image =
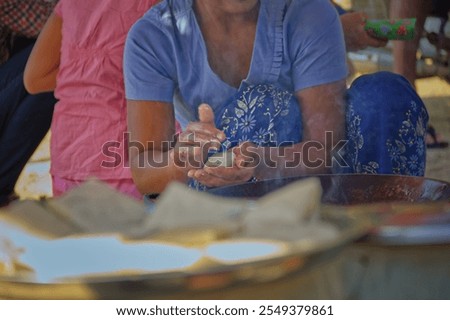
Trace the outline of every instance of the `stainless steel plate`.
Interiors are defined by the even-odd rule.
[[[327,263],[333,260],[345,245],[366,234],[372,224],[356,214],[324,209],[322,218],[338,227],[340,236],[332,241],[318,242],[311,241],[285,242],[263,239],[244,239],[236,238],[225,241],[215,241],[203,247],[192,247],[149,240],[130,242],[116,235],[66,237],[57,239],[44,239],[13,223],[0,217],[0,298],[21,299],[212,299],[216,298],[239,299],[246,298],[259,299],[288,298],[286,288],[295,285],[295,298],[317,298],[317,287],[331,287],[323,281],[323,274],[314,279],[316,289],[300,290],[298,286],[306,280],[311,281],[311,276],[304,276],[313,269],[315,274],[326,267]],[[334,290],[327,298],[340,298]],[[261,290],[261,286],[267,286],[271,289]],[[233,250],[236,254],[228,255],[229,250]]]

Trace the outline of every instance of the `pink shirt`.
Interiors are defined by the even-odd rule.
[[[61,60],[55,95],[59,101],[55,108],[52,125],[51,154],[51,174],[62,178],[81,180],[94,176],[100,179],[130,179],[131,174],[128,164],[126,141],[126,104],[125,100],[122,65],[124,44],[128,30],[136,20],[142,16],[157,0],[60,0],[54,12],[63,19],[62,30]]]

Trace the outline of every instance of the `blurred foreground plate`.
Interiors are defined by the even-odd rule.
[[[304,240],[295,242],[286,242],[267,239],[252,239],[238,238],[212,241],[202,247],[176,245],[158,240],[124,241],[121,234],[80,236],[71,236],[49,239],[41,236],[35,229],[32,233],[20,223],[16,224],[0,216],[0,298],[19,299],[207,299],[220,298],[251,299],[288,298],[286,287],[308,279],[304,273],[312,270],[319,271],[339,254],[344,246],[365,235],[372,226],[368,220],[348,210],[324,207],[322,219],[331,223],[339,229],[338,239],[320,242]],[[304,297],[317,298],[314,294],[316,289],[298,288]],[[323,274],[317,277],[318,286],[332,287],[324,282]],[[271,290],[258,290],[263,285],[269,286]],[[340,298],[331,294],[328,298]]]

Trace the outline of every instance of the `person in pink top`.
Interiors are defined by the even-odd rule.
[[[54,196],[58,196],[91,177],[100,179],[124,193],[140,199],[141,197],[133,182],[128,164],[126,110],[122,67],[124,44],[129,28],[158,0],[104,0],[100,1],[82,0],[60,0],[41,33],[27,63],[24,78],[25,87],[31,93],[55,91],[55,96],[59,101],[55,107],[51,130],[51,169]]]

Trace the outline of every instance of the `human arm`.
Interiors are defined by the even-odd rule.
[[[174,118],[172,105],[168,103],[152,101],[143,101],[127,100],[127,116],[128,126],[130,133],[128,144],[129,160],[133,179],[138,189],[142,193],[161,193],[166,186],[171,180],[186,181],[186,176],[183,170],[179,170],[170,159],[171,147],[174,138],[175,130]]]
[[[369,16],[363,12],[346,11],[339,5],[333,1],[331,2],[339,13],[340,18],[344,33],[346,48],[347,51],[354,51],[361,50],[369,46],[374,47],[383,47],[387,45],[387,40],[373,37],[368,34],[364,28],[365,22]]]
[[[191,123],[179,136],[175,142],[175,123],[173,107],[171,103],[154,101],[139,101],[127,100],[128,126],[130,131],[129,152],[130,165],[134,181],[141,193],[161,193],[168,184],[173,181],[186,182],[189,171],[203,167],[208,152],[211,147],[219,148],[221,141],[225,139],[223,133],[215,127],[213,113],[209,106],[203,105],[199,106],[199,117],[200,121]]]
[[[326,131],[332,132],[338,142],[343,134],[344,110],[343,96],[345,91],[345,84],[344,80],[347,74],[343,36],[339,18],[333,8],[323,1],[302,4],[298,3],[286,13],[286,20],[290,31],[286,36],[286,40],[289,44],[290,67],[293,84],[300,107],[301,118],[304,126],[298,125],[298,129],[303,128],[300,137],[304,142],[288,147],[257,148],[254,144],[246,143],[238,148],[238,153],[246,156],[247,168],[257,169],[252,174],[260,179],[292,174],[319,173],[329,171],[329,162],[331,146],[332,142],[328,141],[329,145],[325,145]],[[244,182],[240,172],[231,168],[222,168],[205,168],[202,172],[205,176],[195,175],[199,182],[208,186],[219,186],[226,173],[230,174],[228,181],[236,174],[235,183]],[[306,159],[302,159],[302,151],[306,148],[310,150],[311,161],[318,158],[318,163],[307,163]],[[322,150],[314,150],[314,145]],[[294,141],[299,141],[293,134]]]
[[[203,146],[211,142],[214,136],[220,133],[215,126],[212,111],[205,116],[203,111],[210,108],[203,105],[199,110],[198,118],[193,113],[189,119],[194,122],[189,123],[175,140],[174,97],[178,76],[174,62],[172,40],[162,27],[156,23],[156,19],[141,19],[133,27],[128,34],[124,54],[124,73],[125,87],[127,96],[128,128],[131,134],[131,140],[129,145],[130,165],[134,180],[141,193],[161,193],[170,181],[186,182],[189,169],[202,167],[205,160],[205,156]]]
[[[24,82],[26,90],[33,94],[43,92],[49,92],[54,90],[56,86],[56,77],[59,70],[60,58],[60,53],[62,38],[62,19],[54,13],[50,15],[34,46],[27,63],[24,73]]]
[[[340,19],[342,24],[346,46],[347,51],[355,51],[364,49],[368,47],[383,47],[387,45],[388,40],[371,36],[364,28],[367,17],[366,13],[360,12],[351,12],[340,15]]]
[[[292,146],[283,147],[282,153],[278,148],[260,148],[258,151],[260,157],[265,160],[258,165],[256,169],[256,177],[260,179],[275,178],[281,176],[285,176],[329,173],[331,170],[332,158],[337,155],[333,153],[340,149],[335,147],[345,139],[345,101],[344,96],[346,88],[345,79],[331,83],[307,88],[296,92],[296,96],[302,108],[303,130],[303,141]]]
[[[328,4],[327,10],[323,11],[326,0],[319,2],[294,2],[289,11],[286,15],[290,25],[286,28],[286,44],[285,67],[290,70],[285,75],[288,79],[292,73],[294,79],[290,79],[292,86],[288,85],[291,91],[308,92],[308,88],[320,87],[344,79],[347,73],[345,62],[345,48],[339,19],[334,9]],[[171,55],[178,49],[177,43],[171,45],[170,36],[164,33],[165,28],[152,26],[149,20],[146,25],[138,24],[139,29],[135,26],[127,40],[128,48],[125,52],[125,82],[128,86],[127,95],[129,99],[172,102],[177,83],[180,76],[179,72],[169,60]],[[229,168],[205,168],[188,170],[189,175],[208,186],[216,186],[247,181],[254,175],[255,166],[243,165],[236,159],[235,167]],[[215,171],[215,181],[210,183],[202,178],[202,173],[212,174],[211,170]],[[300,124],[292,126],[298,130],[295,141],[299,141],[301,137]],[[196,103],[209,100],[202,95]],[[247,146],[251,147],[251,143],[244,143],[243,148]],[[318,127],[325,131],[319,122]],[[334,95],[332,101],[337,101]],[[299,20],[299,12],[302,18]],[[219,91],[215,94],[223,94]],[[137,35],[138,30],[142,33]],[[147,179],[148,183],[153,183]]]
[[[335,154],[341,147],[345,137],[345,103],[344,99],[345,89],[345,81],[341,80],[333,83],[312,87],[296,92],[296,96],[302,106],[303,128],[303,141],[292,146],[276,147],[258,147],[250,142],[246,142],[233,149],[235,161],[232,167],[205,167],[195,172],[193,177],[206,186],[214,187],[244,182],[254,177],[260,180],[287,176],[330,173],[333,157],[339,158],[339,154]]]

